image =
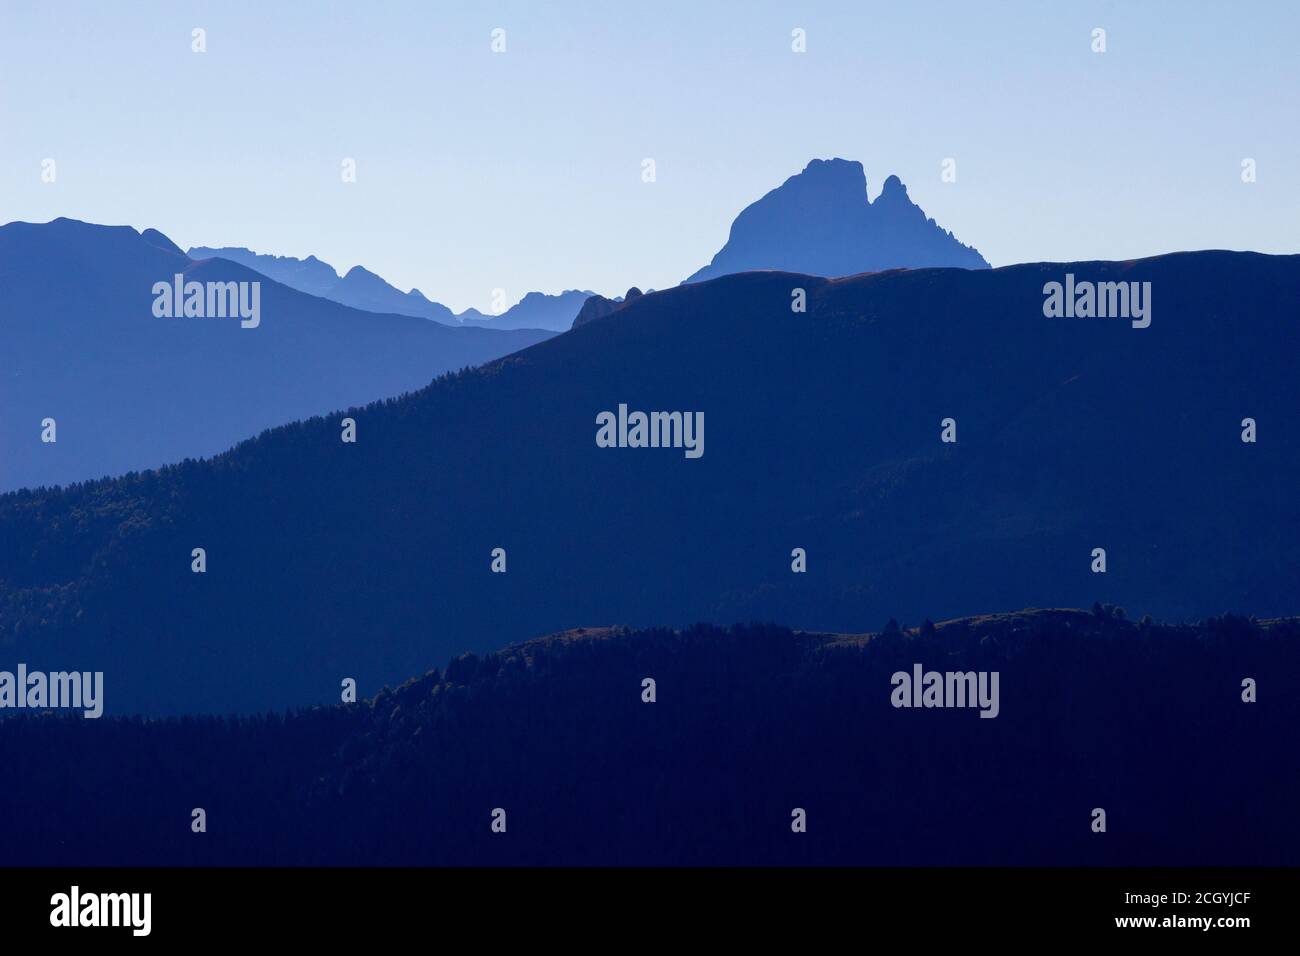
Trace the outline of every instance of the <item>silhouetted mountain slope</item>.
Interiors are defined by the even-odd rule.
[[[185,255],[175,243],[157,229],[148,228],[139,234],[142,241],[174,255],[183,256]]]
[[[622,298],[614,299],[609,299],[599,295],[594,295],[584,302],[580,311],[573,321],[573,328],[578,327],[599,318],[603,318],[616,311],[624,305],[640,297],[643,293],[636,287],[631,287]]]
[[[864,169],[858,161],[814,160],[801,172],[744,209],[732,224],[728,241],[709,264],[684,281],[695,282],[744,271],[770,269],[832,277],[899,268],[939,267],[988,268],[988,262],[972,247],[964,245],[913,204],[898,176],[889,176],[875,202],[869,202]]]
[[[216,453],[265,428],[311,415],[416,389],[446,370],[477,364],[539,341],[546,333],[452,329],[401,316],[368,314],[294,291],[240,265],[219,259],[193,263],[160,233],[59,219],[47,224],[11,223],[0,228],[0,409],[0,489],[70,482]],[[173,283],[176,273],[194,282],[261,282],[258,325],[244,328],[239,317],[155,317],[154,283]],[[42,443],[42,420],[55,419],[57,442]]]
[[[361,703],[276,716],[156,721],[19,716],[0,719],[0,759],[12,771],[0,793],[0,841],[9,864],[416,864],[1289,865],[1299,851],[1300,765],[1287,757],[1300,719],[1300,622],[1221,618],[1190,627],[1130,622],[1100,610],[1019,612],[859,636],[799,633],[772,625],[639,631],[616,628],[576,630],[478,657],[468,656]],[[894,708],[894,673],[915,668],[998,674],[998,717],[983,720],[975,708]],[[1241,680],[1258,680],[1258,702],[1241,701]],[[194,807],[207,811],[207,833],[189,831]],[[1106,810],[1106,833],[1092,832],[1093,808]],[[489,830],[495,808],[505,810],[506,833]],[[806,833],[791,832],[793,809],[806,812]],[[644,679],[655,680],[655,703],[643,702]]]
[[[557,295],[529,292],[522,300],[499,315],[488,315],[471,308],[457,315],[444,305],[430,300],[417,289],[404,293],[373,272],[356,265],[341,278],[333,267],[311,256],[305,259],[258,254],[241,247],[192,247],[188,253],[195,259],[218,257],[237,262],[293,288],[364,310],[422,317],[452,326],[463,325],[497,329],[528,329],[567,330],[590,292],[570,290]]]
[[[295,257],[259,254],[243,247],[190,247],[187,254],[194,259],[222,258],[245,266],[289,287],[318,296],[327,297],[331,289],[339,283],[340,277],[335,268],[312,255],[303,260]]]
[[[645,295],[609,315],[477,370],[444,378],[417,394],[355,410],[357,443],[340,443],[339,414],[278,428],[213,460],[87,486],[0,498],[0,658],[107,670],[109,712],[257,709],[333,699],[345,675],[369,689],[462,650],[479,650],[586,621],[681,624],[765,618],[812,630],[851,631],[886,618],[952,617],[994,606],[1090,606],[1095,599],[1173,620],[1231,611],[1271,617],[1295,612],[1300,563],[1300,432],[1294,303],[1300,300],[1300,258],[1206,251],[1121,263],[1029,264],[993,270],[913,270],[829,280],[772,272],[737,275]],[[1151,281],[1152,324],[1139,330],[1123,319],[1045,318],[1043,286],[1071,274],[1081,281]],[[705,454],[693,460],[682,449],[597,447],[597,414],[631,408],[705,413]],[[192,548],[207,548],[207,573],[190,573]],[[807,549],[807,574],[791,574],[791,549]],[[490,572],[492,548],[507,549],[508,573]],[[791,313],[792,288],[806,288],[808,313]],[[1244,417],[1258,420],[1259,442],[1239,440]],[[958,444],[940,443],[941,422],[956,419]],[[1107,549],[1107,573],[1091,573],[1093,548]]]
[[[456,324],[455,317],[447,307],[429,300],[417,289],[402,294],[379,276],[359,266],[354,266],[329,293],[329,298],[355,308],[377,312],[391,312],[428,318],[447,324]]]
[[[194,247],[189,250],[190,257],[197,259],[216,257],[239,263],[292,288],[362,310],[420,317],[455,326],[459,322],[449,308],[428,299],[417,289],[404,293],[377,275],[357,265],[341,278],[334,267],[310,255],[307,259],[258,254],[242,247]]]

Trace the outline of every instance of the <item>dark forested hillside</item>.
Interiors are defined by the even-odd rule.
[[[1300,717],[1300,622],[1217,618],[1184,627],[1125,620],[1120,610],[1098,607],[1092,611],[1029,611],[853,636],[801,633],[769,625],[674,630],[585,629],[466,657],[360,703],[275,716],[151,721],[32,716],[0,720],[0,754],[7,780],[0,792],[0,845],[9,864],[326,863],[487,864],[491,863],[1182,864],[1292,864],[1300,850],[1300,772],[1292,748]],[[914,666],[1000,673],[999,716],[982,720],[973,709],[909,709],[891,707],[891,674]],[[1244,678],[1257,682],[1257,703],[1242,702]],[[191,832],[193,809],[206,811],[206,833]],[[806,811],[806,833],[791,831],[795,809]],[[492,813],[505,810],[505,833],[491,832]],[[1092,830],[1096,809],[1106,811],[1106,832]],[[655,702],[643,702],[645,678],[655,680]]]
[[[109,481],[0,498],[0,661],[104,672],[108,713],[252,712],[336,700],[340,679],[355,677],[363,694],[451,657],[598,620],[679,627],[697,621],[771,620],[811,631],[858,631],[886,619],[954,618],[994,607],[1123,605],[1135,614],[1182,621],[1226,612],[1271,617],[1296,613],[1300,560],[1300,378],[1295,375],[1300,258],[1206,251],[1123,263],[1032,264],[994,270],[919,269],[830,280],[772,272],[741,274],[645,295],[565,334],[402,398],[355,409],[356,443],[341,442],[341,413],[272,430],[216,458]],[[1045,318],[1043,286],[1069,274],[1088,281],[1150,281],[1151,326],[1134,329],[1127,318]],[[596,416],[619,407],[704,414],[702,456],[676,448],[599,448]],[[206,573],[191,573],[193,548],[206,549]],[[792,549],[806,550],[807,573],[792,573]],[[1242,442],[1243,419],[1257,422],[1257,442]],[[506,574],[491,571],[495,548],[506,551]],[[941,442],[942,421],[952,418],[957,442]],[[1106,549],[1106,572],[1094,572],[1096,548]],[[806,293],[807,312],[791,311],[798,289]]]

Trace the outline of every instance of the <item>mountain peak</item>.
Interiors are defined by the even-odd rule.
[[[852,186],[860,185],[865,193],[866,183],[865,169],[860,161],[833,158],[829,159],[813,159],[807,164],[802,172],[787,180],[787,184],[796,179],[803,177],[812,180],[830,181]]]
[[[164,234],[160,231],[154,228],[147,228],[141,234],[141,239],[148,244],[153,246],[178,255],[185,255],[183,251],[171,240]]]
[[[622,308],[628,304],[642,297],[644,293],[637,287],[633,286],[620,298],[612,299],[596,294],[591,295],[583,304],[582,308],[574,319],[571,328],[577,328],[595,320],[603,318]]]
[[[339,281],[339,276],[333,267],[311,255],[306,259],[257,253],[245,247],[212,247],[199,246],[188,249],[188,255],[193,259],[221,258],[241,264],[290,287],[313,295],[326,297]]]
[[[529,328],[562,331],[570,327],[586,301],[596,296],[591,291],[565,290],[557,294],[550,294],[539,291],[531,291],[525,294],[520,301],[502,313],[495,315],[485,315],[475,309],[469,309],[458,316],[462,324],[499,329],[514,329]]]
[[[881,194],[877,198],[877,202],[883,197],[908,199],[907,187],[902,182],[900,178],[896,175],[891,174],[886,179],[883,185]]]
[[[899,176],[889,175],[875,204],[868,200],[866,173],[860,162],[836,158],[811,160],[804,169],[741,211],[732,225],[728,241],[708,265],[684,281],[701,281],[732,273],[768,269],[831,277],[901,268],[943,267],[988,268],[988,264],[974,248],[961,243],[912,202]]]

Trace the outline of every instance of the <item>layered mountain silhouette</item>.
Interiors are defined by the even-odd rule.
[[[557,295],[550,295],[538,292],[530,292],[519,302],[499,315],[484,314],[473,308],[459,314],[457,318],[462,324],[481,327],[502,329],[535,328],[554,330],[564,330],[570,327],[586,301],[594,295],[592,291],[567,290]]]
[[[379,276],[360,266],[353,266],[326,297],[354,308],[375,312],[386,312],[423,317],[447,324],[456,324],[451,310],[439,303],[430,301],[417,288],[405,293],[401,293]]]
[[[362,310],[420,317],[446,324],[498,329],[543,329],[559,331],[569,328],[585,300],[594,293],[570,289],[557,295],[529,292],[522,300],[499,315],[485,314],[473,308],[457,314],[444,305],[430,300],[418,289],[402,292],[378,275],[360,266],[355,266],[341,277],[334,267],[312,256],[303,259],[262,254],[240,247],[192,247],[188,254],[195,259],[218,257],[242,264],[290,287]]]
[[[611,299],[598,295],[593,295],[585,301],[577,316],[573,319],[573,327],[578,327],[599,318],[603,318],[625,305],[644,295],[638,287],[631,287],[624,296]]]
[[[223,258],[247,267],[289,287],[313,295],[327,298],[342,280],[335,268],[312,255],[305,259],[257,253],[242,247],[214,247],[198,246],[189,248],[187,255],[194,259]],[[391,286],[387,286],[391,293],[390,304],[410,308],[408,296]],[[398,311],[394,308],[374,310],[400,314],[414,314],[407,311]]]
[[[684,281],[696,282],[745,271],[768,269],[832,277],[899,268],[944,267],[984,270],[990,266],[975,248],[962,244],[913,203],[898,176],[888,176],[876,201],[868,201],[866,176],[860,162],[837,159],[811,161],[806,168],[744,209],[733,222],[728,240],[710,263]]]
[[[1300,850],[1300,830],[1291,822],[1300,788],[1300,764],[1285,757],[1300,718],[1300,623],[1224,617],[1184,626],[1126,620],[1113,608],[999,614],[855,636],[797,632],[771,625],[670,629],[583,628],[452,661],[356,704],[248,717],[150,721],[9,713],[0,723],[0,758],[14,771],[0,790],[0,835],[9,865],[746,864],[939,865],[1288,865]],[[976,709],[902,709],[891,706],[892,673],[925,670],[999,673],[999,715],[981,720]],[[1239,696],[1239,674],[1260,676],[1261,702],[1245,705]],[[200,800],[210,816],[208,833],[193,839],[188,811]],[[1107,808],[1111,830],[1101,838],[1089,826],[1092,806]],[[489,811],[499,806],[508,813],[508,838],[489,831]],[[806,812],[806,833],[790,832],[794,807]],[[656,703],[643,701],[643,680],[656,681]],[[1250,787],[1224,767],[1250,767]]]
[[[974,247],[962,244],[913,203],[898,176],[888,176],[876,201],[868,201],[866,176],[860,162],[837,159],[811,161],[804,170],[744,209],[732,224],[728,241],[709,264],[684,281],[694,282],[739,272],[770,269],[833,277],[890,269],[950,266],[971,269],[990,267]],[[245,265],[293,288],[364,310],[416,316],[452,325],[462,324],[502,329],[540,328],[561,331],[573,326],[592,291],[567,290],[555,296],[533,291],[501,315],[490,315],[473,308],[458,314],[415,289],[404,292],[359,265],[340,277],[335,268],[311,255],[305,259],[259,254],[243,247],[192,247],[187,254],[196,259],[219,257]]]
[[[1300,514],[1300,381],[1293,372],[1300,257],[1202,251],[1127,262],[1037,263],[989,270],[911,269],[834,280],[772,271],[735,275],[643,295],[566,333],[474,370],[445,376],[419,392],[356,409],[357,443],[340,442],[340,413],[279,427],[214,458],[100,483],[0,497],[0,658],[53,669],[104,669],[109,714],[249,711],[337,700],[342,678],[355,677],[363,695],[452,656],[586,623],[684,626],[696,621],[772,620],[810,631],[859,632],[887,619],[951,618],[999,607],[1116,605],[1173,622],[1231,611],[1267,618],[1296,612]],[[1046,318],[1044,286],[1074,282],[1151,282],[1151,327],[1136,330],[1128,319]],[[704,413],[702,455],[691,459],[682,448],[600,447],[597,416],[627,410]],[[106,443],[131,434],[138,421],[122,415],[99,426]],[[173,383],[144,417],[153,423],[184,389]],[[207,573],[191,572],[193,548],[206,548]],[[791,312],[792,288],[806,290],[807,313]],[[806,551],[807,573],[791,573],[794,548]],[[1258,423],[1258,441],[1241,441],[1244,418]],[[492,572],[494,548],[506,551],[507,572]],[[178,430],[198,420],[194,411],[166,421]],[[1106,573],[1094,573],[1096,548],[1106,550]],[[348,339],[338,332],[323,349],[328,356]],[[957,443],[940,441],[950,417]]]
[[[459,324],[452,310],[427,298],[417,288],[403,293],[378,275],[360,266],[355,266],[342,276],[330,265],[310,255],[305,259],[256,253],[243,247],[192,247],[187,254],[196,259],[220,258],[236,262],[292,288],[366,311],[421,317],[449,325]]]
[[[442,372],[480,363],[537,342],[550,333],[455,329],[399,315],[376,315],[305,294],[223,258],[193,261],[161,233],[60,219],[45,224],[11,223],[0,228],[0,350],[6,358],[0,377],[0,489],[71,482],[213,454],[270,426],[420,388]],[[238,318],[157,318],[153,313],[155,282],[172,283],[177,273],[187,282],[260,282],[260,324],[242,329]],[[42,421],[55,419],[55,443],[42,442]],[[306,264],[305,272],[318,276],[321,270]]]

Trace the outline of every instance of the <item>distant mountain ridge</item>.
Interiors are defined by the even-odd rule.
[[[191,260],[161,232],[58,219],[42,224],[16,222],[0,227],[0,445],[0,491],[93,479],[217,453],[269,427],[354,404],[392,397],[422,387],[442,372],[482,363],[544,339],[552,333],[450,327],[403,315],[370,313],[298,291],[242,264],[223,259]],[[261,325],[250,330],[227,318],[160,318],[153,313],[153,285],[172,282],[177,273],[187,282],[260,282]],[[56,422],[55,442],[42,442],[42,421],[49,417]],[[324,263],[306,264],[306,274],[321,275]]]
[[[728,241],[710,263],[683,281],[689,283],[744,271],[777,270],[832,277],[897,268],[951,267],[986,270],[990,265],[976,249],[960,242],[913,203],[898,176],[888,176],[876,201],[868,201],[866,175],[860,161],[812,159],[805,169],[742,210],[731,226]],[[588,290],[567,290],[555,296],[533,291],[500,315],[490,315],[472,308],[458,314],[415,289],[403,292],[369,270],[356,265],[341,278],[335,268],[311,255],[304,259],[255,253],[247,248],[193,246],[187,253],[194,259],[217,257],[239,262],[293,288],[364,310],[415,316],[451,325],[470,325],[502,329],[539,328],[563,332],[617,306],[619,299],[605,299],[579,321],[585,303],[596,294]]]
[[[568,290],[555,296],[531,291],[519,302],[499,315],[485,314],[473,308],[458,314],[446,306],[429,299],[418,289],[402,292],[378,275],[358,265],[341,277],[334,267],[312,256],[302,259],[256,253],[244,247],[216,247],[196,246],[187,253],[194,259],[221,258],[240,263],[290,287],[362,310],[420,317],[451,326],[463,325],[495,329],[541,329],[560,331],[569,328],[585,300],[594,294],[590,291]]]
[[[732,273],[757,270],[777,270],[829,277],[834,277],[899,268],[950,267],[986,270],[990,265],[975,248],[962,244],[911,201],[900,179],[892,175],[885,180],[881,194],[873,203],[868,200],[865,170],[860,162],[837,159],[811,161],[805,169],[742,210],[732,225],[727,242],[708,265],[693,273],[685,282],[697,282]]]
[[[463,325],[502,329],[535,328],[562,330],[569,328],[585,303],[596,294],[588,290],[567,290],[554,296],[538,292],[528,292],[521,301],[499,315],[484,314],[473,308],[461,313],[457,317]]]

